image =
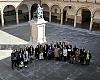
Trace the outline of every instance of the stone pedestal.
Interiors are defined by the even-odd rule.
[[[31,43],[33,43],[33,45],[35,45],[39,43],[41,44],[45,42],[46,42],[45,29],[45,24],[48,22],[46,21],[42,18],[41,19],[33,20],[29,21],[31,29],[31,39],[30,37],[31,41],[30,39]]]

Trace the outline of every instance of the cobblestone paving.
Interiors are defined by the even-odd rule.
[[[70,44],[76,45],[78,47],[83,47],[87,50],[89,49],[92,53],[93,58],[92,56],[91,64],[88,66],[77,64],[69,64],[66,62],[60,62],[52,60],[50,61],[46,61],[38,60],[40,61],[35,61],[29,65],[27,69],[17,70],[12,71],[10,67],[11,67],[11,65],[10,58],[7,58],[0,61],[0,80],[34,80],[100,80],[100,46],[100,34],[95,34],[95,32],[91,32],[83,29],[74,28],[68,25],[67,26],[63,26],[61,25],[48,23],[46,26],[46,35],[48,43],[52,42],[61,41],[66,41],[70,42]],[[3,28],[2,30],[7,32],[18,37],[27,41],[29,41],[30,32],[30,28],[28,24],[25,25],[17,27],[15,26]],[[97,33],[99,33],[98,31]]]

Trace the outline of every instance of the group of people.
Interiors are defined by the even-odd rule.
[[[73,64],[78,63],[89,65],[91,58],[91,54],[89,50],[87,52],[86,50],[82,48],[82,49],[75,47],[77,46],[73,47],[71,47],[73,46],[65,42],[57,42],[53,44],[52,43],[50,44],[43,44],[45,45],[38,44],[35,48],[32,46],[28,46],[24,48],[17,49],[12,51],[11,56],[12,65],[12,69],[14,69],[16,67],[19,69],[25,67],[27,67],[29,63],[33,61],[34,60],[53,60],[62,61],[66,61],[64,62],[68,61],[68,62]]]

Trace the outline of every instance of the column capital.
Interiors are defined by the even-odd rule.
[[[94,15],[91,15],[91,18],[94,18]]]
[[[49,12],[53,11],[51,10],[53,9],[49,9]]]
[[[18,8],[15,9],[16,13],[18,13]]]
[[[63,14],[63,11],[61,11],[60,14]]]
[[[1,14],[4,14],[3,10],[1,10]]]
[[[63,9],[61,9],[60,12],[63,13]]]
[[[77,16],[77,13],[75,13],[75,16]]]
[[[16,23],[19,24],[18,12],[18,8],[16,8]]]
[[[28,5],[28,10],[31,11],[31,5]]]

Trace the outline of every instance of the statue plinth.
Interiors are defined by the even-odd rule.
[[[42,18],[39,19],[35,20],[33,20],[29,21],[31,29],[31,36],[32,40],[31,40],[33,44],[38,44],[38,43],[42,44],[42,43],[46,42],[45,29],[45,24],[48,22],[46,21]]]

